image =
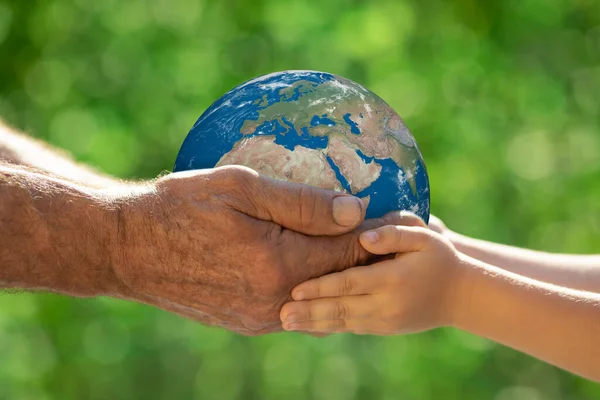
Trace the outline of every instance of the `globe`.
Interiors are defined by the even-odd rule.
[[[402,119],[385,101],[361,85],[343,77],[316,71],[285,71],[262,76],[242,84],[229,91],[209,107],[198,119],[184,141],[176,160],[174,171],[209,168],[227,165],[243,165],[271,178],[295,182],[352,194],[364,200],[367,205],[366,218],[380,217],[392,210],[409,210],[428,222],[430,209],[430,194],[428,177],[423,158],[414,138]]]

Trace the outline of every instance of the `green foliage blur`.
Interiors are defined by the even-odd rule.
[[[151,178],[171,168],[185,135],[203,110],[226,91],[244,81],[263,74],[286,69],[313,69],[335,73],[363,84],[382,97],[403,116],[418,141],[428,167],[432,189],[432,210],[454,230],[484,239],[549,251],[591,253],[600,251],[600,3],[596,0],[453,0],[250,0],[0,0],[0,116],[11,124],[70,152],[79,160],[126,179]],[[319,339],[290,333],[247,339],[219,329],[208,328],[149,307],[110,299],[82,300],[44,294],[0,294],[0,399],[417,399],[572,400],[600,398],[600,386],[488,341],[449,328],[412,336],[383,338],[345,335]]]

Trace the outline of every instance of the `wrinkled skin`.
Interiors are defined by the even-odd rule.
[[[123,204],[118,229],[121,243],[114,268],[123,288],[120,296],[163,308],[210,325],[216,325],[247,335],[266,333],[280,330],[279,312],[283,304],[290,300],[291,289],[303,281],[370,261],[370,255],[360,247],[358,239],[360,232],[372,227],[401,222],[402,214],[391,214],[382,219],[363,222],[365,207],[359,200],[343,194],[269,179],[243,167],[223,167],[212,170],[173,174],[157,181],[153,190],[129,200]],[[333,199],[341,196],[356,201],[357,213],[340,215],[332,207]],[[335,223],[335,215],[345,224]]]

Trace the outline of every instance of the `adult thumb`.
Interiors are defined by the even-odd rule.
[[[362,200],[358,198],[347,194],[296,183],[286,182],[259,175],[254,181],[248,199],[254,207],[248,214],[256,218],[271,221],[285,228],[309,235],[338,235],[351,231],[364,220],[366,208]]]

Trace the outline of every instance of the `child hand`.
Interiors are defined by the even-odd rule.
[[[295,287],[292,292],[293,301],[284,305],[280,314],[284,330],[334,333],[339,332],[351,332],[361,334],[378,334],[382,335],[423,331],[452,323],[453,301],[458,285],[460,259],[458,253],[447,239],[425,227],[385,226],[362,234],[360,238],[361,245],[369,252],[381,255],[397,253],[394,258],[368,266],[362,266],[323,276],[303,283]]]

